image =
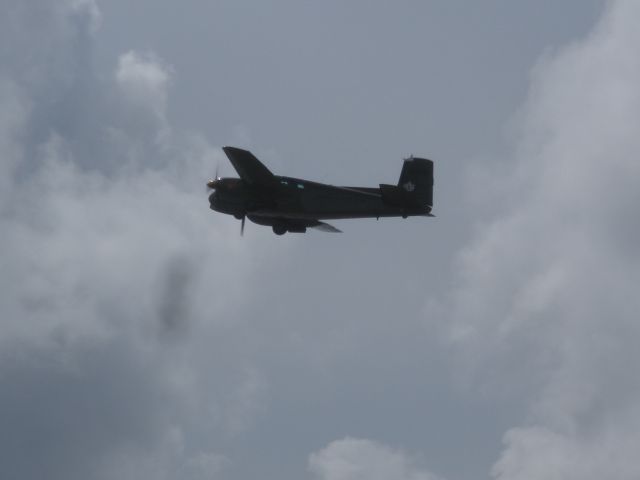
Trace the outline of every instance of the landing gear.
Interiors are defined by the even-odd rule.
[[[273,225],[272,229],[275,234],[278,235],[283,235],[287,232],[287,228],[283,225]]]

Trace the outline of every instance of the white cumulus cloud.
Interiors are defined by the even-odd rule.
[[[171,78],[172,69],[158,58],[151,54],[143,55],[134,51],[130,51],[120,56],[116,73],[116,79],[120,88],[131,102],[153,113],[159,118],[164,118],[167,104],[167,88]]]
[[[533,71],[530,97],[522,112],[523,132],[513,176],[503,176],[510,194],[505,200],[508,213],[483,227],[479,236],[462,254],[446,326],[447,338],[475,386],[522,401],[528,414],[522,425],[511,430],[504,436],[505,447],[492,472],[499,480],[616,478],[630,480],[640,477],[640,462],[631,445],[640,445],[640,380],[633,367],[640,359],[637,347],[640,336],[640,298],[636,293],[640,280],[640,218],[638,214],[640,166],[640,29],[640,3],[624,0],[612,2],[594,31],[585,39],[546,55]]]
[[[343,439],[332,442],[323,449],[312,454],[309,459],[309,470],[320,480],[437,480],[437,477],[421,468],[408,456],[403,452],[370,440],[347,437]]]
[[[239,297],[250,289],[245,280],[252,269],[252,254],[244,251],[251,239],[240,245],[238,227],[209,212],[205,184],[223,155],[199,133],[174,130],[166,114],[172,70],[158,56],[130,51],[120,57],[112,72],[94,71],[92,45],[100,15],[94,2],[88,0],[24,2],[10,2],[9,19],[0,19],[2,43],[25,47],[19,52],[3,48],[0,53],[0,277],[0,420],[4,434],[0,440],[0,477],[5,478],[207,478],[226,468],[232,462],[215,448],[211,434],[196,444],[186,436],[213,428],[220,437],[247,428],[260,410],[267,379],[241,352],[216,360],[220,347],[229,343],[217,329],[222,325],[231,332]],[[32,25],[30,36],[15,25]],[[234,286],[244,284],[242,293]]]

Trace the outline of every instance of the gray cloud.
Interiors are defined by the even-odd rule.
[[[234,320],[230,310],[239,296],[234,287],[251,271],[250,260],[236,243],[237,225],[217,223],[208,213],[204,184],[221,156],[200,134],[172,129],[166,115],[172,69],[154,54],[131,51],[122,54],[109,74],[93,70],[91,44],[100,22],[100,12],[91,1],[57,2],[12,2],[8,17],[2,16],[3,45],[26,46],[21,52],[3,48],[0,84],[0,152],[2,167],[0,222],[1,277],[0,284],[0,424],[5,434],[0,444],[0,477],[5,478],[208,478],[231,465],[229,459],[217,451],[209,437],[196,443],[183,435],[187,429],[193,436],[212,427],[230,435],[249,426],[260,405],[265,379],[239,352],[214,366],[203,352],[226,341],[215,329]],[[215,387],[191,372],[195,371],[213,373]],[[20,24],[41,36],[30,38],[19,28]]]
[[[402,452],[369,440],[350,438],[336,440],[323,449],[311,455],[309,459],[309,468],[319,480],[362,480],[366,479],[377,480],[391,479],[400,480],[438,480],[435,476],[416,466],[414,461]]]
[[[168,334],[175,334],[183,332],[191,315],[190,308],[191,303],[190,291],[193,286],[196,266],[190,263],[191,259],[178,256],[169,260],[163,282],[164,284],[161,290],[159,302],[160,307],[158,312],[161,331]]]
[[[523,136],[514,175],[503,179],[516,185],[505,200],[511,212],[483,227],[480,236],[462,253],[446,334],[467,373],[467,378],[480,388],[523,400],[528,412],[523,426],[509,430],[504,438],[505,448],[492,473],[500,480],[534,478],[637,478],[640,465],[628,446],[638,443],[640,384],[631,367],[637,361],[636,344],[640,333],[636,320],[640,305],[634,291],[640,279],[637,244],[632,240],[640,235],[635,213],[640,197],[633,180],[640,172],[637,156],[640,146],[637,133],[640,126],[640,65],[635,50],[640,41],[635,25],[640,15],[637,2],[614,2],[589,37],[545,57],[534,70],[530,97],[523,111]]]
[[[503,52],[504,32],[467,21],[498,3],[476,9],[455,1],[399,10],[379,1],[366,14],[355,4],[291,8],[287,1],[250,18],[237,3],[175,7],[173,2],[104,2],[102,14],[94,1],[10,1],[0,21],[0,428],[0,477],[5,478],[299,478],[306,474],[325,479],[376,478],[432,479],[431,470],[449,478],[477,478],[498,455],[500,434],[509,428],[494,476],[526,479],[553,465],[569,474],[606,470],[606,461],[619,460],[621,478],[631,478],[635,467],[630,450],[636,435],[636,382],[626,365],[633,364],[637,226],[634,222],[635,71],[632,4],[612,4],[612,12],[589,39],[548,55],[534,71],[531,99],[523,112],[525,136],[513,178],[497,169],[487,199],[507,191],[507,215],[489,224],[462,254],[451,303],[442,300],[451,253],[467,242],[465,220],[475,212],[460,194],[457,174],[472,162],[465,158],[513,105],[500,95],[505,77],[520,88],[517,71],[500,59],[511,52],[524,65],[541,45],[524,36]],[[433,148],[438,161],[439,223],[353,222],[341,238],[314,235],[278,238],[252,225],[240,241],[237,221],[209,213],[203,184],[218,164],[231,171],[210,139],[232,137],[255,149],[277,171],[331,181],[375,182],[398,173],[398,159],[409,150]],[[461,392],[452,385],[450,363],[462,364],[473,386]],[[444,351],[432,332],[439,314],[453,323],[442,328],[451,350]],[[572,6],[553,40],[576,34],[565,20],[585,17]],[[427,290],[441,307],[428,311],[428,331],[421,310]],[[454,39],[450,27],[474,32]],[[515,8],[545,11],[539,2]],[[206,135],[180,126],[205,125]],[[547,12],[567,8],[550,1]]]
[[[40,348],[35,352],[33,345],[21,344],[20,355],[9,358],[4,354],[0,374],[2,392],[0,396],[0,423],[6,433],[0,441],[2,452],[2,474],[4,478],[99,478],[103,463],[124,449],[134,452],[141,458],[149,457],[162,446],[162,439],[175,420],[175,415],[168,415],[180,402],[176,392],[172,392],[143,354],[137,354],[135,345],[128,345],[125,339],[70,347],[60,346],[58,351]]]

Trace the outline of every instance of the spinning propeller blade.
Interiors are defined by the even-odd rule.
[[[210,180],[207,184],[208,189],[212,190],[216,190],[215,189],[217,185],[217,182],[220,178],[218,174],[219,168],[219,164],[216,166],[214,179]]]

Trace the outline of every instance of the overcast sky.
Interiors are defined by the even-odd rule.
[[[0,0],[0,469],[1,479],[118,479],[417,480],[640,479],[640,378],[637,374],[640,334],[640,188],[640,3],[632,0],[511,1],[338,1]],[[236,175],[221,151],[223,144],[249,148],[276,173],[332,183],[368,186],[396,182],[404,157],[412,153],[435,160],[435,219],[337,221],[344,234],[275,234],[250,222],[241,238],[237,219],[209,211],[205,184],[219,166],[221,175]]]

